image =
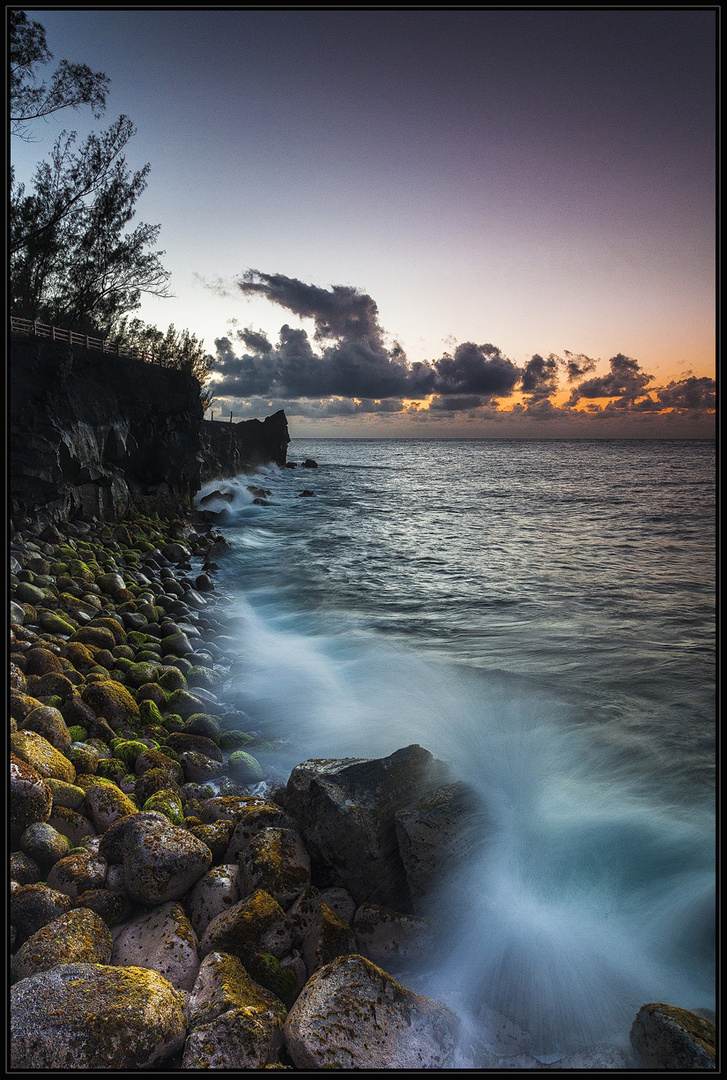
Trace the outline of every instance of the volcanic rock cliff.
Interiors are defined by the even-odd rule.
[[[231,476],[271,461],[284,465],[288,440],[287,423],[282,411],[264,420],[230,424],[204,421],[198,381],[185,373],[48,340],[12,334],[10,344],[10,494],[12,519],[26,518],[39,523],[96,517],[101,520],[121,520],[135,509],[181,510],[189,506],[204,479]]]

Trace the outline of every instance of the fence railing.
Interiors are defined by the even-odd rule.
[[[10,321],[11,332],[27,334],[80,346],[87,349],[166,367],[166,362],[154,354],[153,350],[123,345],[107,340],[29,320],[11,316]]]

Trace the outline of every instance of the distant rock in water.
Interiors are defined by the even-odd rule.
[[[313,459],[309,458],[302,462],[302,467],[307,468],[318,468],[317,462]]]

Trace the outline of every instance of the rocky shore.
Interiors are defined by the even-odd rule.
[[[645,1005],[634,1022],[630,1046],[596,1047],[555,1064],[537,1061],[507,1018],[490,1013],[477,1035],[467,1034],[455,1009],[407,988],[408,971],[437,952],[437,917],[426,904],[432,883],[450,870],[481,812],[473,793],[421,746],[406,746],[385,758],[304,760],[283,784],[266,777],[256,755],[270,749],[250,718],[225,702],[226,681],[245,644],[231,635],[226,602],[214,580],[227,543],[202,515],[167,520],[141,515],[118,524],[93,520],[48,525],[37,534],[28,523],[11,535],[10,748],[11,1069],[240,1069],[599,1068],[714,1069],[716,1025],[706,1017],[657,1003]]]

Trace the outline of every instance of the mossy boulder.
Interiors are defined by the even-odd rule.
[[[28,712],[22,723],[25,730],[33,731],[41,735],[62,754],[66,754],[73,740],[72,736],[60,711],[51,707],[42,705]]]
[[[112,953],[113,941],[106,923],[94,912],[84,907],[65,913],[39,930],[24,943],[12,959],[11,966],[11,979],[15,982],[59,965],[77,962],[84,962],[104,964],[109,962]]]
[[[42,776],[46,778],[53,777],[73,784],[76,775],[76,771],[72,763],[42,736],[32,731],[21,730],[10,734],[10,743],[13,753],[30,765]]]
[[[62,964],[23,980],[11,989],[10,1042],[10,1068],[16,1070],[147,1070],[157,1068],[183,1047],[186,1033],[185,998],[165,978],[150,969],[134,967],[125,968],[89,963]]]
[[[163,814],[173,825],[182,825],[184,821],[183,805],[179,794],[169,787],[158,790],[149,796],[142,806],[143,811],[156,810]]]
[[[10,752],[10,777],[9,800],[11,841],[16,842],[27,826],[35,822],[46,822],[50,816],[52,807],[52,793],[41,773],[25,760]]]
[[[118,682],[108,679],[87,684],[81,694],[82,700],[91,707],[97,716],[103,716],[113,728],[121,724],[135,729],[138,725],[140,720],[139,707],[129,691]]]
[[[228,763],[229,770],[234,779],[243,784],[253,784],[259,782],[264,778],[261,766],[255,757],[243,750],[236,750],[230,756]]]
[[[163,727],[164,719],[156,702],[147,697],[138,702],[140,718],[140,724],[145,727],[149,725],[158,725]]]

